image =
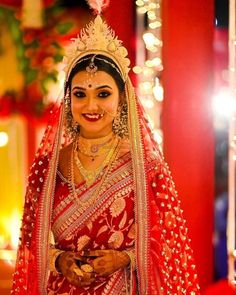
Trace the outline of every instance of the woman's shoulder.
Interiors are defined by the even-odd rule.
[[[118,158],[121,157],[126,154],[130,153],[130,148],[131,148],[130,144],[129,139],[125,138],[122,138],[120,141],[119,147]]]
[[[71,155],[72,143],[70,143],[70,144],[64,147],[60,150],[59,157],[59,161],[62,160],[66,159],[65,158],[69,159],[67,158]]]
[[[69,172],[69,164],[71,160],[71,158],[72,144],[69,144],[61,149],[59,155],[58,169],[62,175],[66,178],[68,178]]]
[[[147,148],[145,148],[145,153],[144,160],[145,164],[149,171],[155,168],[155,171],[159,170],[163,163],[165,164],[164,157],[161,151],[159,150],[151,150]],[[120,141],[120,147],[118,155],[118,159],[119,157],[121,158],[129,156],[131,159],[132,157],[131,144],[129,140],[130,139],[125,138]]]

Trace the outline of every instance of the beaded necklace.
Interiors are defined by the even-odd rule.
[[[78,205],[78,209],[81,214],[85,209],[89,207],[95,203],[99,195],[99,192],[101,192],[103,187],[105,184],[107,179],[108,179],[113,167],[115,163],[115,161],[119,151],[120,141],[120,139],[118,139],[117,143],[106,169],[102,177],[101,181],[96,190],[92,193],[91,194],[87,200],[88,201],[81,201],[78,197],[77,199],[76,193],[74,177],[74,155],[75,145],[76,143],[74,141],[72,148],[70,165],[69,176],[69,188],[70,194],[71,194]]]
[[[113,140],[112,144],[113,145],[109,146],[109,151],[102,164],[98,168],[91,170],[86,169],[82,164],[79,158],[76,145],[75,144],[74,155],[74,159],[77,166],[81,174],[85,180],[86,181],[86,185],[89,186],[97,179],[104,168],[109,163],[112,156],[116,147],[118,142],[118,138],[116,136]]]

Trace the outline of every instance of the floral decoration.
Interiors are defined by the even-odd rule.
[[[42,117],[46,115],[52,104],[45,99],[49,91],[50,84],[57,82],[58,76],[57,64],[62,61],[63,53],[63,49],[59,43],[61,39],[73,26],[73,22],[64,22],[60,19],[61,13],[61,7],[54,5],[44,9],[45,23],[43,29],[26,29],[21,27],[21,11],[18,9],[14,9],[0,6],[0,20],[6,22],[15,45],[17,53],[18,66],[24,77],[24,88],[16,93],[10,89],[0,96],[0,116],[8,116],[13,113],[22,113],[27,116]]]

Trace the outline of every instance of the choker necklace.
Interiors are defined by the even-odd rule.
[[[81,136],[79,136],[77,141],[76,144],[76,148],[77,152],[79,151],[80,153],[91,158],[93,162],[97,156],[98,157],[105,154],[110,150],[114,137],[113,131],[109,133],[109,134],[103,137],[94,139],[88,139]]]
[[[88,170],[85,168],[83,166],[79,158],[78,153],[76,150],[76,146],[75,145],[74,156],[75,163],[81,174],[85,180],[88,187],[89,186],[100,176],[100,175],[104,168],[104,167],[108,165],[111,159],[118,144],[119,140],[117,137],[114,137],[110,146],[109,144],[109,152],[107,149],[107,155],[104,160],[101,164],[97,169],[89,170]]]

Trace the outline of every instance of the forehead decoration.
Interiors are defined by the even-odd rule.
[[[126,47],[122,46],[122,42],[116,37],[114,32],[102,19],[100,15],[97,15],[96,18],[87,25],[76,38],[72,39],[71,43],[66,50],[66,53],[63,62],[65,66],[64,70],[66,74],[66,81],[70,75],[71,71],[76,64],[87,55],[94,54],[96,60],[96,55],[102,55],[107,57],[111,59],[117,67],[124,82],[128,76],[130,61],[127,57],[127,52]],[[88,71],[96,71],[96,66],[91,58]]]
[[[95,64],[94,62],[95,56],[95,54],[91,59],[89,64],[86,68],[87,73],[91,74],[91,75],[95,74],[98,70],[98,68]]]

